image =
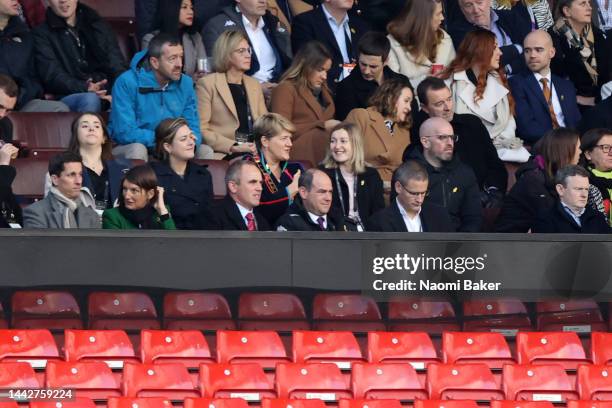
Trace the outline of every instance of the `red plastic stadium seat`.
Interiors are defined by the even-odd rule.
[[[45,176],[48,171],[48,163],[44,160],[23,158],[10,161],[12,165],[16,170],[16,176],[12,185],[13,193],[21,199],[26,204],[42,199],[44,195],[44,190]]]
[[[454,399],[487,400],[504,399],[504,395],[496,382],[492,372],[488,366],[484,364],[429,364],[427,367],[427,386],[430,399]]]
[[[504,391],[508,400],[522,400],[562,402],[579,398],[563,366],[555,364],[551,365],[520,365],[505,365],[503,368],[503,378],[502,382]]]
[[[58,349],[51,333],[47,330],[4,329],[0,331],[0,361],[5,362],[19,360],[26,360],[36,369],[41,369],[45,367],[48,360],[59,359],[59,354]]]
[[[256,363],[260,365],[264,368],[275,368],[276,364],[280,362],[290,362],[283,344],[278,333],[271,331],[220,331],[217,332],[217,361],[220,363]]]
[[[554,406],[551,402],[547,401],[511,401],[506,400],[502,401],[491,401],[491,408],[554,408]]]
[[[612,333],[594,332],[591,336],[591,355],[593,363],[598,364],[612,364]]]
[[[249,406],[245,399],[239,398],[186,398],[184,402],[184,408],[248,408]]]
[[[133,398],[135,397],[115,397],[109,399],[108,404],[108,408],[172,408],[173,406],[171,402],[167,398],[161,397]]]
[[[421,383],[414,368],[410,364],[380,363],[355,363],[352,368],[351,387],[354,398],[373,399],[397,399],[405,401],[407,400],[426,399],[428,395],[427,392]]]
[[[110,292],[94,292],[89,295],[89,327],[92,329],[117,329],[130,330],[153,329],[159,329],[160,326],[154,304],[149,296],[143,293],[133,292],[120,293]]]
[[[226,299],[222,295],[214,293],[188,292],[172,292],[165,295],[164,300],[164,328],[170,330],[232,330],[236,328],[232,318],[229,306]]]
[[[431,339],[427,333],[421,332],[368,332],[368,362],[398,363],[410,363],[416,370],[424,370],[427,363],[439,362],[436,351]]]
[[[299,330],[307,330],[310,328],[306,316],[303,304],[297,296],[293,294],[281,293],[244,293],[240,295],[238,305],[238,313],[240,328],[242,330],[274,330],[278,331]]]
[[[514,364],[510,349],[504,337],[498,333],[474,332],[447,332],[443,334],[443,362],[449,364],[476,363],[484,363],[492,369],[501,369],[504,364]]]
[[[575,370],[579,364],[588,363],[582,344],[578,336],[575,332],[522,332],[517,335],[517,351],[519,364],[560,364],[566,369],[570,369]]]
[[[26,362],[2,362],[0,365],[0,389],[30,389],[39,388],[41,385],[31,365]]]
[[[0,408],[17,408],[19,407],[17,403],[15,402],[0,402]]]
[[[18,291],[13,294],[11,303],[12,305],[12,327],[16,328],[33,329],[75,329],[82,328],[80,309],[74,296],[67,292],[51,291]]]
[[[375,330],[385,330],[385,326],[381,319],[380,311],[375,301],[371,298],[357,294],[318,294],[314,297],[313,304],[313,328],[317,330],[337,330],[341,331],[346,330],[357,332],[365,332]]]
[[[242,398],[248,401],[260,401],[263,397],[272,398],[277,397],[272,382],[267,378],[261,366],[255,363],[240,363],[238,364],[209,364],[200,366],[200,388],[204,397],[211,398]]]
[[[346,381],[340,370],[335,364],[321,363],[300,364],[298,363],[279,363],[276,369],[276,387],[279,398],[317,398],[326,401],[336,401],[342,398],[353,398]]]
[[[416,298],[401,297],[392,299],[388,305],[388,315],[390,322],[390,330],[395,331],[424,331],[430,334],[440,334],[445,331],[459,331],[460,328],[456,320],[454,310],[449,301],[439,301]]]
[[[337,364],[339,368],[346,370],[350,370],[352,363],[364,361],[359,345],[353,333],[348,331],[337,332],[329,331],[293,331],[293,361],[297,363],[324,362]]]
[[[28,148],[60,148],[67,149],[71,135],[70,129],[72,123],[80,113],[72,112],[12,112],[9,114],[13,127],[13,133],[14,139],[28,143]]]
[[[477,408],[478,404],[474,401],[470,400],[419,400],[415,401],[414,408]]]
[[[581,365],[578,369],[577,383],[578,391],[581,400],[601,400],[612,401],[612,367],[603,365]]]
[[[124,330],[65,330],[65,357],[67,361],[104,361],[110,368],[121,369],[125,362],[139,362],[135,354],[133,346]]]
[[[598,305],[594,300],[572,300],[570,301],[549,301],[536,303],[537,321],[537,326],[538,330],[547,331],[574,331],[578,332],[607,331],[607,328]]]
[[[574,400],[576,401],[568,401],[567,406],[567,408],[612,408],[612,402],[604,401],[580,401]]]
[[[189,397],[198,397],[199,395],[185,366],[179,363],[147,364],[133,364],[129,363],[124,366],[123,377],[123,395],[130,397],[164,397],[173,400],[179,400]]]
[[[229,166],[229,162],[225,160],[217,160],[197,159],[194,161],[198,164],[206,166],[212,177],[214,199],[222,199],[227,193],[225,181],[225,175]]]
[[[519,300],[513,299],[489,299],[487,300],[471,300],[463,302],[463,313],[464,317],[463,328],[464,331],[489,331],[515,335],[519,330],[530,331],[532,326],[525,304]]]
[[[401,408],[402,406],[399,400],[389,399],[379,399],[375,400],[371,399],[341,399],[339,402],[338,408]]]
[[[121,392],[120,385],[114,376],[110,368],[103,362],[70,362],[50,361],[47,366],[46,371],[46,387],[56,389],[63,388],[75,390],[76,396],[100,400],[105,400],[109,397],[114,396],[121,396]]]
[[[282,398],[274,399],[264,398],[262,401],[262,408],[326,408],[325,404],[322,400],[318,399],[294,399]]]
[[[28,404],[30,408],[96,408],[96,404],[90,398],[82,397],[78,397],[73,400],[59,401],[46,401],[42,400],[32,401]],[[0,408],[2,408],[1,404]]]
[[[153,330],[143,330],[141,333],[141,357],[143,363],[164,363],[169,362],[176,363],[180,363],[191,369],[198,368],[200,363],[210,363],[214,362],[207,342],[203,334],[199,331],[175,331]]]

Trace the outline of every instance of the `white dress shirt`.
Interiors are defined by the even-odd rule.
[[[409,232],[423,232],[420,216],[421,209],[413,218],[408,214],[400,203],[396,197],[396,204],[398,207],[401,215],[408,231]]]
[[[244,207],[237,202],[235,202],[239,210],[242,217],[243,221],[248,228],[248,219],[247,221],[246,215],[250,213],[254,215],[253,210],[249,210]],[[257,227],[257,224],[254,217],[253,219]]]
[[[327,230],[327,215],[318,216],[310,212],[308,212],[308,214],[311,219],[314,223],[318,225],[318,218],[321,217],[324,219],[323,226],[324,224],[323,229],[326,230]]]
[[[552,82],[551,73],[550,71],[546,76],[542,76],[542,75],[538,73],[534,73],[535,78],[539,85],[541,90],[543,91],[543,85],[540,81],[540,79],[545,78],[548,80],[548,84],[551,91],[551,99],[556,118],[558,123],[560,127],[564,127],[565,125],[564,115],[553,83]]]
[[[257,57],[259,64],[259,70],[252,75],[256,79],[260,82],[268,82],[272,77],[274,68],[276,64],[276,55],[264,32],[263,28],[265,24],[261,16],[258,20],[257,26],[253,26],[249,20],[242,14],[242,21],[251,44],[253,48],[253,52]]]
[[[348,14],[347,13],[339,25],[336,20],[327,10],[325,4],[321,6],[326,18],[328,24],[331,29],[341,53],[344,63],[351,63],[351,57],[349,54],[346,39],[352,40],[350,31]],[[349,74],[342,70],[338,81],[343,79]]]

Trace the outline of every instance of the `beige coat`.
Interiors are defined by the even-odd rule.
[[[235,104],[224,73],[212,73],[198,80],[196,87],[201,130],[205,143],[213,148],[216,153],[229,153],[230,148],[235,142],[235,133],[240,124]],[[243,81],[251,111],[253,121],[267,112],[262,89],[257,80],[245,75]]]
[[[346,121],[357,125],[361,131],[363,137],[365,158],[366,162],[371,166],[377,169],[383,181],[387,182],[391,181],[393,171],[402,164],[402,157],[405,149],[410,143],[410,135],[409,130],[395,126],[393,136],[389,131],[384,122],[384,117],[376,110],[372,107],[365,109],[360,108],[354,109],[347,116]]]
[[[415,90],[420,82],[426,77],[431,75],[432,65],[437,64],[448,66],[455,57],[455,50],[450,36],[443,30],[443,38],[437,49],[435,61],[434,63],[427,58],[422,61],[417,62],[414,56],[409,52],[392,36],[388,35],[391,46],[389,57],[388,65],[391,69],[408,77]]]
[[[326,121],[334,118],[335,109],[332,97],[326,87],[322,88],[322,96],[328,105],[324,109],[309,89],[295,86],[292,81],[283,81],[272,91],[271,104],[271,111],[282,115],[291,121],[297,129],[293,137],[293,146],[291,156],[293,160],[307,160],[316,166],[324,157],[329,141],[329,134],[324,125]]]

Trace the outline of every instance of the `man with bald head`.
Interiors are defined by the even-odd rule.
[[[575,88],[571,81],[562,78],[551,73],[550,63],[555,54],[555,50],[550,36],[546,31],[537,30],[531,32],[524,40],[524,55],[529,71],[510,77],[509,82],[511,91],[516,103],[516,110],[515,114],[518,136],[528,143],[535,143],[548,131],[554,128],[561,127],[575,128],[580,120],[580,113],[577,105]]]

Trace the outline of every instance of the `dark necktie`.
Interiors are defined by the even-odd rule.
[[[552,102],[552,94],[551,89],[548,85],[548,78],[541,78],[540,81],[543,86],[543,93],[548,106],[549,114],[551,118],[553,129],[559,128],[559,124],[557,120],[556,114],[555,114]]]
[[[344,27],[344,30],[346,47],[349,63],[351,62],[353,57],[352,52],[352,47],[351,38],[348,32],[347,33],[347,29],[350,30],[350,27],[347,22],[345,29]]]
[[[317,220],[317,222],[321,230],[325,230],[325,221],[323,217],[318,217]]]
[[[255,222],[253,213],[251,212],[250,212],[246,214],[245,217],[247,220],[247,230],[250,231],[255,231],[257,230]]]

